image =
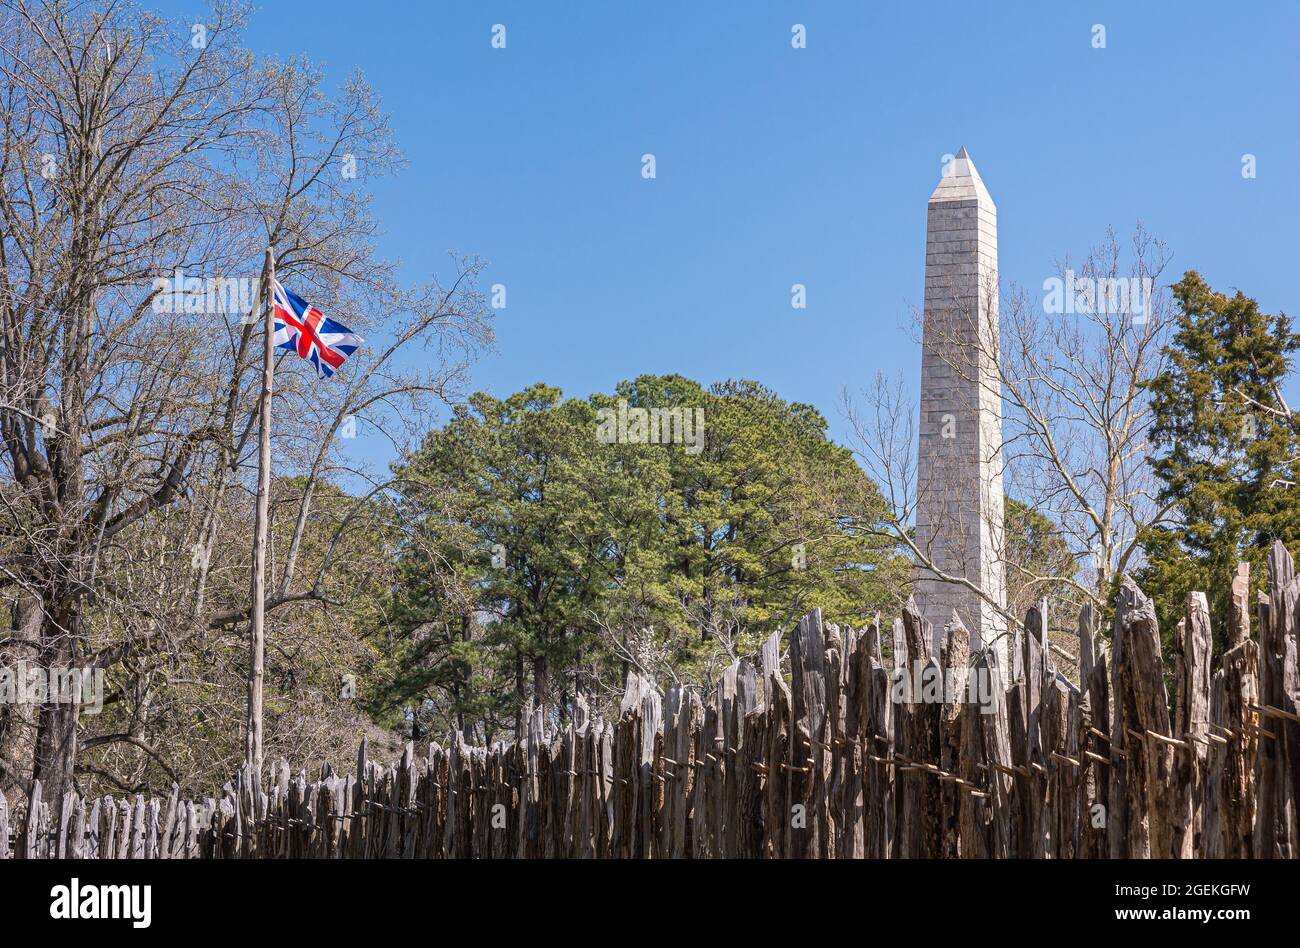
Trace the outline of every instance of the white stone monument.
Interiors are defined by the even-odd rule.
[[[1000,390],[996,371],[998,298],[996,208],[964,146],[946,168],[928,203],[916,516],[916,540],[939,574],[968,580],[1004,607],[1002,425]],[[961,584],[939,580],[935,573],[918,563],[916,599],[924,617],[933,625],[936,652],[954,610],[971,633],[971,650],[994,641],[1004,682],[1008,677],[1006,621],[987,601]]]

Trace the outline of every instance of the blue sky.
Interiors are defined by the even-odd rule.
[[[539,380],[580,396],[645,372],[680,372],[704,382],[747,376],[821,409],[840,438],[848,434],[837,407],[841,386],[861,386],[880,368],[916,378],[920,353],[901,327],[922,297],[925,203],[940,174],[942,157],[965,144],[998,205],[1002,277],[1037,288],[1066,254],[1077,259],[1113,225],[1123,238],[1139,219],[1174,252],[1169,274],[1196,267],[1220,290],[1239,286],[1269,309],[1300,313],[1294,233],[1300,205],[1300,6],[1294,4],[1120,3],[659,2],[382,2],[273,0],[256,17],[249,42],[266,52],[305,52],[340,80],[358,65],[381,94],[410,165],[397,179],[375,184],[385,256],[401,259],[412,281],[446,267],[448,249],[490,258],[488,282],[507,285],[508,307],[497,315],[498,349],[475,366],[474,386],[502,395]],[[791,284],[807,285],[808,309],[790,308]],[[807,49],[790,48],[793,23],[806,24]],[[641,178],[642,154],[656,155],[657,179]],[[1256,155],[1257,178],[1240,175],[1244,153]],[[506,25],[506,49],[490,47],[495,23]],[[1106,49],[1092,48],[1092,27],[1106,28]],[[158,2],[167,13],[190,13],[193,5]]]

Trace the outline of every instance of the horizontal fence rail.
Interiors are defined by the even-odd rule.
[[[13,812],[0,794],[0,857],[97,859],[376,858],[988,858],[1294,857],[1300,855],[1296,811],[1300,782],[1300,673],[1296,666],[1300,585],[1289,553],[1278,543],[1268,556],[1269,588],[1251,610],[1245,568],[1235,581],[1227,652],[1211,674],[1211,629],[1205,595],[1190,594],[1172,657],[1172,703],[1153,603],[1129,580],[1120,591],[1109,649],[1102,646],[1087,608],[1079,622],[1079,686],[1056,671],[1045,646],[1046,607],[1031,609],[1003,670],[990,649],[971,654],[969,634],[958,622],[947,630],[941,654],[930,654],[931,630],[910,601],[892,627],[892,662],[885,666],[879,621],[857,631],[823,622],[817,610],[804,617],[789,637],[790,682],[782,676],[780,635],[766,641],[756,664],[737,660],[703,699],[693,688],[659,692],[650,681],[631,673],[616,721],[590,719],[580,702],[573,723],[547,735],[542,710],[533,711],[523,742],[470,748],[458,735],[419,758],[411,745],[393,768],[371,762],[363,740],[354,774],[339,776],[327,765],[316,782],[273,764],[266,792],[247,768],[215,799],[112,798],[44,800],[37,781],[22,812]],[[1256,615],[1259,639],[1251,639],[1251,612]]]

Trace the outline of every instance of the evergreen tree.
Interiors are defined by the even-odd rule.
[[[820,606],[828,620],[862,624],[876,611],[892,608],[910,573],[907,563],[860,526],[884,509],[881,495],[845,449],[828,441],[826,420],[810,406],[788,403],[755,382],[730,382],[708,388],[679,376],[644,376],[586,400],[564,399],[559,390],[539,384],[502,401],[480,393],[398,467],[407,540],[399,557],[400,581],[391,600],[378,710],[421,707],[430,727],[450,725],[482,739],[519,725],[530,701],[559,718],[568,717],[577,694],[593,705],[608,704],[631,666],[661,679],[705,683],[738,655],[753,654],[771,631],[787,631],[802,611]]]
[[[443,428],[429,433],[419,450],[397,467],[405,524],[410,537],[399,559],[401,582],[393,595],[388,685],[378,691],[379,710],[429,702],[468,737],[481,724],[480,738],[488,741],[499,726],[518,727],[529,701],[545,704],[554,675],[568,669],[604,585],[593,550],[600,550],[611,528],[603,514],[617,503],[590,496],[594,413],[583,401],[564,400],[559,390],[539,383],[502,401],[479,392]],[[629,482],[605,482],[598,489]]]
[[[1156,600],[1163,629],[1169,634],[1182,616],[1187,592],[1200,589],[1209,595],[1216,638],[1222,643],[1229,613],[1230,585],[1239,559],[1251,562],[1254,589],[1263,586],[1266,551],[1276,538],[1291,543],[1300,538],[1300,473],[1296,459],[1300,451],[1294,419],[1283,412],[1280,391],[1300,342],[1287,315],[1261,313],[1255,300],[1239,292],[1230,297],[1211,289],[1196,271],[1188,271],[1172,289],[1180,310],[1165,369],[1146,385],[1152,394],[1155,417],[1151,438],[1156,450],[1151,464],[1159,483],[1159,500],[1170,507],[1171,519],[1148,529],[1143,541],[1148,560],[1138,580]]]
[[[1072,583],[1078,581],[1078,564],[1059,528],[1044,514],[1007,495],[1004,499],[1004,522],[1007,604],[1011,614],[1022,620],[1030,607],[1035,606],[1045,597],[1048,601],[1048,621],[1052,630],[1076,630],[1082,595]]]

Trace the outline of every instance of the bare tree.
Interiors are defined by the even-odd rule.
[[[156,18],[123,9],[85,4],[6,2],[0,58],[5,85],[0,124],[4,128],[0,321],[5,350],[0,356],[1,428],[12,485],[7,502],[13,574],[23,589],[14,642],[47,667],[71,667],[83,656],[86,640],[84,605],[99,595],[103,553],[120,535],[178,496],[198,448],[213,435],[201,408],[190,396],[186,378],[199,368],[184,355],[202,339],[202,327],[177,326],[168,346],[147,345],[154,292],[141,290],[170,265],[182,261],[219,273],[234,263],[246,233],[233,226],[230,241],[215,240],[212,223],[226,216],[219,155],[236,146],[262,93],[244,55],[224,40],[240,24],[241,11],[217,11],[206,48],[196,50]],[[46,781],[55,799],[72,777],[78,721],[77,703],[51,703],[40,708],[32,775]]]
[[[0,783],[24,787],[36,777],[54,800],[82,773],[123,788],[237,762],[224,738],[242,727],[224,720],[242,661],[240,627],[248,617],[248,533],[259,354],[257,302],[240,289],[255,286],[264,247],[274,247],[280,279],[370,340],[336,378],[322,383],[298,360],[279,362],[275,395],[271,626],[267,646],[286,700],[309,700],[301,676],[326,677],[332,662],[361,660],[358,643],[337,638],[338,611],[357,613],[357,595],[380,595],[384,580],[385,478],[348,462],[337,437],[358,421],[399,442],[436,407],[457,396],[468,360],[491,338],[475,260],[456,260],[453,278],[411,290],[397,284],[394,265],[377,258],[366,181],[401,166],[385,117],[359,75],[329,95],[320,72],[304,61],[261,61],[239,44],[249,10],[243,2],[214,2],[200,24],[167,21],[124,1],[0,0],[0,178],[0,430],[4,484],[0,484],[0,563],[15,630],[0,640],[0,665],[93,666],[110,677],[104,716],[91,722],[70,702],[0,709]],[[213,724],[209,756],[155,738]],[[321,739],[302,722],[286,725],[290,742]],[[362,483],[362,497],[349,497],[333,485]],[[304,610],[336,609],[328,622]],[[399,354],[423,346],[418,361]]]

